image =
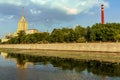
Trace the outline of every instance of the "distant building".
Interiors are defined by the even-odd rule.
[[[38,33],[40,32],[36,29],[28,29],[28,23],[25,18],[24,15],[24,7],[22,10],[22,16],[18,23],[18,27],[16,32],[14,32],[13,36],[11,33],[7,35],[3,38],[2,37],[1,42],[6,42],[13,37],[15,37],[19,35],[17,34],[21,31],[23,31],[27,34],[25,35],[30,34]]]
[[[1,40],[2,44],[4,42],[6,42],[13,37],[15,37],[10,33],[3,38]]]
[[[22,16],[19,22],[18,23],[18,27],[17,32],[23,31],[27,31],[28,29],[28,24],[24,16],[24,7],[22,11]]]
[[[3,42],[7,42],[9,39],[4,37],[4,38],[1,39],[2,44]]]
[[[27,34],[31,34],[38,33],[40,32],[36,29],[30,29],[24,32]]]
[[[18,36],[18,33],[21,31],[23,31],[27,34],[32,34],[40,32],[36,29],[28,29],[28,24],[24,16],[24,7],[22,10],[22,16],[18,23],[17,33],[16,31],[14,34],[14,36]]]

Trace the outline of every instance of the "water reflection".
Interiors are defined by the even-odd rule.
[[[1,55],[5,58],[14,60],[16,63],[17,67],[23,69],[32,68],[33,65],[38,65],[36,66],[42,65],[47,65],[49,67],[51,66],[64,71],[73,71],[73,73],[83,73],[87,74],[85,73],[90,73],[90,75],[96,75],[101,76],[101,79],[103,80],[107,80],[107,76],[112,77],[120,77],[120,64],[118,63],[103,62],[95,61],[95,60],[93,61],[81,60],[69,58],[63,58],[55,57],[39,56],[26,55],[20,54],[9,53],[1,52]],[[89,79],[87,80],[91,80],[93,79]],[[39,66],[41,67],[43,66]]]
[[[104,75],[113,76],[120,76],[120,64],[118,63],[103,62],[95,61],[91,61],[79,60],[68,58],[51,57],[43,56],[33,56],[29,55],[17,54],[11,53],[7,54],[2,52],[1,55],[6,56],[4,57],[10,58],[15,60],[17,64],[17,67],[23,68],[27,68],[29,64],[30,65],[36,65],[40,64],[44,65],[51,64],[55,67],[57,67],[63,70],[74,70],[79,73],[85,70],[86,68],[88,72],[91,72],[98,75],[103,75],[104,78]]]
[[[5,59],[8,55],[9,54],[5,52],[1,52],[1,54]]]

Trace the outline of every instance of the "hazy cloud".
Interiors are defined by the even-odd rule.
[[[9,4],[18,6],[23,5],[28,5],[29,3],[29,1],[27,0],[0,0],[0,4]]]
[[[41,13],[41,11],[40,10],[30,9],[31,14],[37,15]]]
[[[76,15],[80,13],[84,13],[86,11],[92,10],[90,9],[96,6],[98,6],[102,3],[104,3],[106,7],[109,7],[109,3],[105,0],[73,0],[75,1],[71,0],[0,0],[1,5],[2,4],[7,4],[5,3],[19,6],[23,5],[21,6],[31,6],[31,3],[36,4],[36,5],[44,7],[50,9],[57,9],[64,12],[65,14],[72,15]],[[34,10],[31,10],[32,13],[35,14],[39,13],[39,10],[38,12]]]
[[[21,5],[22,1],[20,0],[15,1],[17,0],[0,0],[0,3],[3,4],[7,3],[10,4]]]
[[[87,10],[88,11],[92,8],[96,6],[98,6],[102,3],[104,3],[106,7],[109,7],[109,3],[107,1],[103,0],[73,0],[75,1],[71,0],[32,0],[30,1],[38,5],[43,5],[41,6],[47,7],[51,9],[57,9],[62,11],[67,14],[71,15],[75,15],[86,11]]]
[[[14,17],[14,15],[10,15],[9,17],[8,15],[8,19],[13,19]]]

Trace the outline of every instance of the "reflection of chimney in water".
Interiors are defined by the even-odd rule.
[[[101,23],[104,24],[105,23],[104,20],[104,4],[102,4],[101,7]]]

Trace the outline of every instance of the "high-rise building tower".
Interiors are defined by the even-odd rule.
[[[101,7],[101,23],[104,24],[105,23],[104,18],[104,4],[102,4]]]
[[[28,29],[28,24],[24,16],[24,6],[22,9],[22,16],[19,22],[18,23],[18,27],[17,32],[23,31],[27,31]]]

